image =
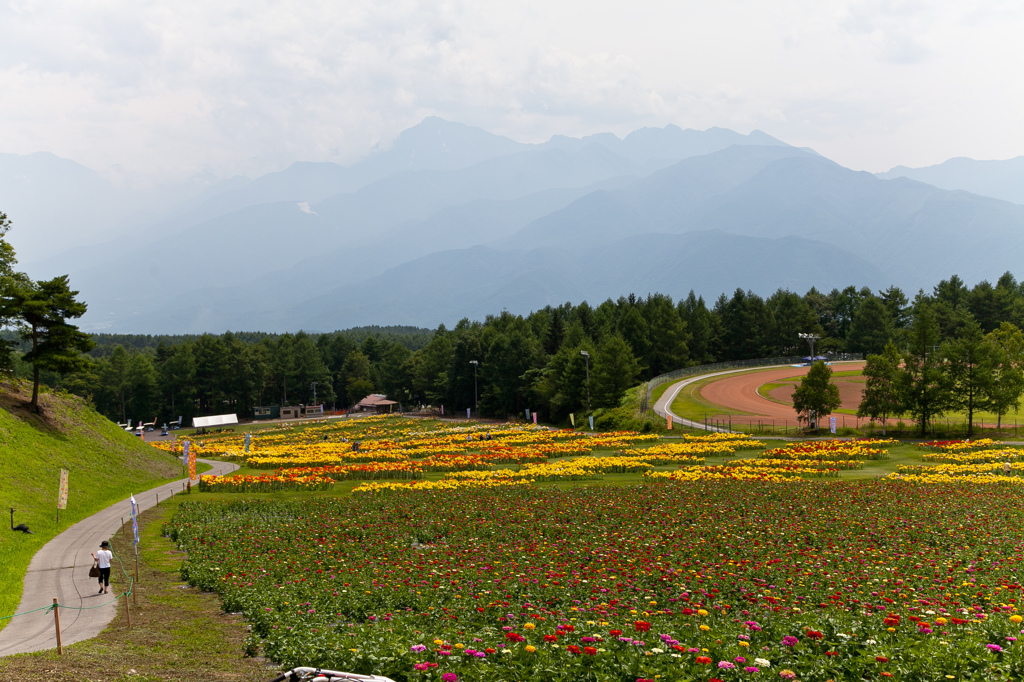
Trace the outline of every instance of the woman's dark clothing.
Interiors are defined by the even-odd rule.
[[[104,568],[100,568],[99,584],[100,586],[109,587],[109,580],[111,568],[109,566]]]

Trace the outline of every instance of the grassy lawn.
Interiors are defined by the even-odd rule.
[[[144,444],[89,408],[78,398],[45,393],[40,396],[43,415],[31,415],[21,406],[29,398],[24,386],[0,385],[0,494],[6,515],[10,507],[15,508],[14,523],[27,525],[35,534],[5,532],[6,539],[0,546],[0,616],[13,614],[21,599],[24,575],[32,556],[48,541],[71,525],[129,496],[179,476],[181,468],[174,458]],[[69,495],[67,509],[61,511],[59,527],[56,516],[59,470],[69,470]],[[11,621],[2,620],[0,628]]]
[[[131,681],[135,682],[233,680],[268,680],[275,674],[259,660],[242,657],[243,642],[247,629],[239,617],[224,613],[215,594],[198,592],[180,580],[181,555],[169,541],[160,535],[164,521],[171,516],[184,496],[175,496],[173,500],[145,512],[140,517],[140,546],[139,581],[130,607],[131,625],[128,629],[123,605],[110,626],[97,638],[64,647],[64,656],[58,656],[56,650],[0,658],[0,679],[38,679],[74,681],[93,680]],[[121,557],[130,575],[134,570],[130,526],[127,533],[118,533],[113,539],[113,552]],[[126,582],[115,563],[111,581],[118,591],[125,589]]]

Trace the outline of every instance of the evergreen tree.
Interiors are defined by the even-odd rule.
[[[1002,322],[997,330],[990,332],[985,338],[985,343],[989,346],[993,361],[993,379],[989,394],[991,409],[997,413],[997,428],[1001,426],[1001,417],[1012,409],[1016,411],[1019,407],[1021,396],[1024,391],[1024,335],[1019,328],[1008,322]]]
[[[903,398],[901,390],[900,369],[902,358],[897,347],[891,341],[886,344],[882,354],[869,354],[862,374],[866,377],[866,383],[862,399],[857,412],[858,416],[882,421],[883,435],[886,435],[887,419],[892,416],[900,416],[903,412]]]
[[[930,304],[919,297],[915,309],[915,315],[908,337],[908,347],[900,377],[907,412],[913,416],[918,425],[920,437],[925,437],[932,420],[943,413],[948,403],[948,393],[946,389],[939,350],[940,339],[939,328]]]
[[[593,405],[599,408],[610,408],[618,406],[626,390],[635,385],[639,372],[639,365],[627,343],[619,335],[612,335],[603,339],[594,355],[591,373]]]
[[[987,408],[990,403],[989,397],[994,378],[994,358],[991,346],[985,343],[980,326],[969,316],[957,337],[944,343],[942,349],[943,368],[949,407],[967,414],[967,436],[973,436],[973,417],[976,411]]]
[[[33,390],[29,405],[33,412],[39,412],[38,397],[41,369],[62,373],[69,373],[86,368],[88,363],[81,354],[93,349],[94,341],[67,320],[80,318],[87,310],[86,304],[77,300],[78,292],[70,289],[68,276],[60,276],[50,280],[33,282],[23,275],[13,276],[8,290],[22,330],[21,337],[31,343],[31,348],[22,358],[33,367]]]
[[[821,419],[831,414],[833,410],[839,407],[841,403],[838,387],[830,381],[832,370],[825,362],[820,361],[812,364],[810,369],[792,395],[793,405],[800,421],[806,421],[811,429],[816,428]]]
[[[886,345],[894,337],[894,327],[890,315],[889,310],[881,300],[873,295],[868,295],[861,303],[854,314],[846,339],[846,347],[848,351],[869,354],[878,354],[882,352]]]

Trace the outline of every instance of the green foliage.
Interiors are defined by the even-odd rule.
[[[881,354],[868,355],[863,372],[866,382],[862,400],[858,408],[858,416],[882,421],[883,436],[886,432],[887,418],[900,416],[904,410],[904,399],[900,377],[902,358],[896,346],[890,341]]]
[[[838,387],[830,381],[832,370],[824,361],[814,362],[808,372],[801,380],[800,384],[793,393],[793,406],[798,415],[798,420],[808,422],[811,428],[816,428],[819,420],[831,414],[841,403]]]
[[[0,385],[0,435],[3,455],[0,459],[0,498],[6,507],[16,507],[15,523],[26,523],[35,535],[7,532],[0,546],[0,615],[12,615],[20,599],[23,576],[32,556],[41,546],[74,523],[136,492],[179,476],[181,468],[174,458],[143,443],[98,414],[81,400],[63,393],[42,393],[39,399],[42,415],[37,415],[18,407],[28,396],[29,387],[20,383]],[[56,498],[60,468],[69,470],[70,491],[67,510],[61,511],[59,527],[56,522]]]

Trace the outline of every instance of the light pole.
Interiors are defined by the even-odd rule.
[[[477,373],[479,362],[478,360],[471,360],[468,362],[474,366],[474,410],[478,411],[478,392]]]
[[[316,396],[316,390],[318,382],[314,381],[315,382],[311,382],[311,386],[313,393],[313,405],[317,405]]]
[[[588,415],[591,411],[591,401],[590,397],[589,376],[589,363],[590,353],[582,349],[580,352],[585,359],[586,373],[587,401]]]
[[[809,333],[798,333],[799,338],[808,340],[810,348],[811,365],[814,361],[814,342],[820,338],[820,335]]]

